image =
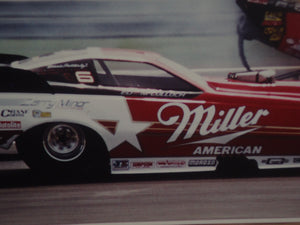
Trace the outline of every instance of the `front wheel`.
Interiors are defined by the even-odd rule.
[[[65,123],[54,123],[52,124],[48,124],[29,130],[17,140],[17,147],[18,151],[25,162],[29,167],[36,171],[44,172],[55,175],[57,174],[61,175],[82,174],[88,172],[96,172],[103,174],[107,174],[109,171],[109,158],[103,140],[95,133],[89,129],[75,124]]]

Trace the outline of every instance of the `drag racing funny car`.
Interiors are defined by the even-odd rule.
[[[54,173],[70,173],[93,170],[102,173],[110,172],[114,174],[174,172],[213,171],[228,165],[254,165],[261,169],[272,168],[287,168],[300,167],[300,83],[296,81],[277,81],[269,74],[262,71],[254,71],[242,73],[232,73],[226,78],[205,79],[186,68],[155,53],[135,50],[115,49],[107,49],[94,47],[80,50],[68,50],[20,60],[12,60],[0,68],[1,77],[0,90],[0,140],[1,148],[9,149],[14,142],[22,158],[32,170]]]

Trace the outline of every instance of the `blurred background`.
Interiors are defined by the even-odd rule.
[[[89,0],[85,1],[73,0],[54,1],[50,0],[36,0],[28,1],[18,0],[6,1],[0,0],[0,53],[17,54],[28,56],[34,56],[64,49],[84,48],[90,46],[128,48],[154,51],[190,68],[199,69],[234,68],[238,70],[243,67],[238,53],[238,38],[236,30],[237,24],[242,12],[233,0],[123,0]],[[245,46],[246,56],[251,67],[300,66],[300,60],[280,52],[257,41],[246,41]]]

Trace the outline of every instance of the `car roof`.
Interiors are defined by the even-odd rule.
[[[149,51],[144,51],[127,49],[109,48],[89,47],[84,49],[70,50],[65,50],[43,55],[30,58],[23,60],[17,61],[12,63],[11,66],[15,68],[27,69],[31,69],[49,65],[61,63],[69,61],[81,60],[86,59],[98,59],[117,60],[121,60],[141,62],[153,62],[157,60],[157,59],[161,57],[160,55]]]
[[[169,72],[174,73],[187,80],[195,84],[195,82],[198,83],[202,90],[207,89],[207,84],[202,80],[200,76],[194,73],[190,70],[156,53],[150,51],[146,51],[127,49],[110,48],[88,47],[89,48],[74,50],[64,50],[52,53],[34,57],[23,60],[12,62],[10,67],[27,70],[30,70],[41,67],[46,66],[72,61],[88,59],[93,59],[116,60],[149,63],[167,69]],[[194,78],[197,76],[197,79]]]

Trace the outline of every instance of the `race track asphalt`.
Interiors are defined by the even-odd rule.
[[[39,224],[57,224],[122,223],[141,222],[174,221],[178,224],[182,221],[197,221],[239,219],[250,222],[255,219],[286,219],[299,217],[300,201],[300,183],[299,170],[270,171],[244,177],[220,177],[213,173],[164,174],[160,175],[118,176],[103,179],[96,176],[75,179],[75,178],[58,179],[36,176],[19,161],[11,161],[10,168],[0,170],[0,221],[0,225]]]

